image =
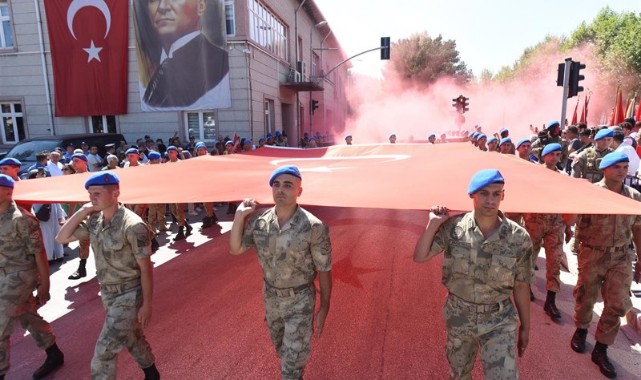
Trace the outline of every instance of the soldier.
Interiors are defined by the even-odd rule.
[[[255,211],[256,205],[253,199],[246,199],[238,206],[230,235],[230,252],[236,256],[255,246],[264,275],[264,299],[266,311],[266,320],[274,346],[281,361],[281,373],[283,379],[302,379],[305,365],[309,357],[313,326],[312,321],[316,320],[317,335],[320,339],[329,309],[332,285],[331,272],[331,246],[328,227],[317,218],[296,203],[303,190],[300,172],[295,166],[283,166],[275,170],[269,180],[276,206],[252,216],[246,224],[247,217]],[[320,308],[314,319],[316,293],[313,282],[318,271],[319,276],[320,292]]]
[[[593,306],[601,293],[604,303],[604,308],[598,323],[595,336],[596,342],[591,357],[592,361],[599,366],[601,373],[610,379],[616,377],[616,370],[607,357],[607,347],[613,344],[620,327],[620,319],[631,309],[630,292],[632,277],[632,256],[627,248],[632,238],[636,247],[637,257],[637,268],[634,281],[641,282],[641,256],[638,252],[641,248],[641,215],[579,215],[577,222],[578,229],[577,236],[581,242],[578,254],[578,278],[574,293],[576,301],[574,320],[577,328],[571,340],[571,347],[575,352],[584,353],[587,331],[593,316]],[[604,178],[595,185],[641,202],[641,193],[623,184],[628,170],[628,157],[622,152],[613,152],[604,157],[598,168],[603,170]]]
[[[593,183],[599,182],[602,178],[603,174],[598,168],[601,161],[605,156],[613,151],[610,147],[614,134],[612,130],[605,128],[596,133],[594,140],[594,146],[584,150],[575,157],[572,166],[572,176],[576,178],[584,178]]]
[[[178,241],[183,240],[187,237],[191,235],[193,228],[189,225],[185,216],[185,203],[170,204],[171,211],[177,222],[178,228],[178,234],[174,237],[174,241]],[[167,152],[169,159],[168,163],[174,163],[178,162],[178,149],[174,146],[170,146],[167,148]]]
[[[507,154],[514,155],[514,150],[515,152],[514,146],[511,139],[509,137],[505,137],[500,140],[499,145],[500,153],[503,154]]]
[[[477,146],[477,142],[476,138],[478,134],[477,132],[472,132],[468,137],[468,138],[472,145]]]
[[[562,147],[562,152],[558,167],[562,170],[566,166],[568,158],[568,143],[561,136],[561,129],[559,121],[550,121],[546,127],[547,133],[542,133],[532,144],[532,152],[536,159],[540,161],[540,154],[545,146],[551,143],[559,143]]]
[[[564,232],[566,244],[572,236],[571,226],[574,222],[572,215],[530,213],[524,215],[525,227],[532,240],[533,248],[533,266],[536,266],[536,260],[542,245],[545,249],[546,261],[546,287],[547,293],[544,308],[545,313],[554,321],[561,321],[561,315],[555,304],[555,296],[560,290],[560,267],[563,253]],[[557,165],[561,157],[562,151],[562,146],[556,142],[545,146],[542,152],[542,158],[547,169],[559,172]]]
[[[487,144],[487,150],[490,152],[497,152],[498,150],[497,151],[499,141],[498,140],[496,137],[493,136],[487,139],[487,141],[486,146]]]
[[[487,137],[485,134],[479,133],[476,138],[477,140],[477,145],[480,151],[488,151],[488,149],[486,145],[487,141]]]
[[[119,179],[112,170],[93,174],[85,183],[91,202],[83,205],[67,222],[61,229],[56,238],[59,243],[68,243],[77,239],[90,239],[95,258],[97,275],[103,304],[106,310],[105,322],[97,342],[91,364],[92,379],[116,379],[117,354],[125,346],[143,371],[147,380],[160,378],[150,346],[144,336],[143,328],[147,327],[152,317],[153,266],[150,259],[152,253],[151,242],[152,232],[138,215],[118,203],[119,189]]]
[[[351,134],[347,134],[344,139],[345,139],[346,145],[352,145],[353,136]]]
[[[215,225],[216,226],[220,227],[218,224],[218,220],[214,208],[214,202],[204,202],[203,205],[205,212],[205,216],[202,221],[201,230]],[[208,155],[206,145],[202,142],[198,142],[195,147],[196,148],[196,152],[198,156],[204,156]]]
[[[436,136],[435,133],[430,133],[432,134],[429,134],[428,138],[428,142],[432,144],[435,144],[436,140]]]
[[[414,261],[419,263],[429,260],[444,251],[442,281],[449,293],[443,312],[446,321],[447,337],[446,354],[451,368],[450,378],[470,380],[479,345],[485,378],[490,379],[518,378],[518,372],[515,352],[517,347],[519,356],[523,356],[529,340],[530,320],[529,312],[530,302],[528,285],[535,279],[532,269],[532,243],[525,229],[509,219],[498,209],[504,197],[504,179],[498,170],[486,169],[476,173],[472,178],[467,192],[474,203],[474,211],[452,217],[446,207],[432,206],[428,223],[415,248]],[[520,321],[517,345],[517,323],[516,312]],[[516,305],[516,310],[510,298],[512,294]]]
[[[397,139],[396,134],[392,133],[389,137],[389,141],[391,144],[395,144]]]
[[[45,361],[33,374],[33,379],[42,379],[64,363],[64,356],[58,347],[51,325],[38,314],[37,308],[49,301],[49,267],[42,239],[39,223],[34,216],[22,208],[18,208],[12,198],[14,185],[14,179],[4,174],[0,174],[0,244],[2,251],[0,258],[0,329],[0,380],[4,379],[9,369],[10,336],[17,321],[33,336],[38,347],[46,351],[47,357]],[[37,288],[37,297],[33,296],[32,291]]]
[[[148,224],[153,232],[163,232],[168,231],[166,224],[166,204],[150,204],[148,207]],[[161,154],[155,151],[151,151],[148,156],[150,165],[156,165],[161,163]],[[155,228],[157,224],[158,228]]]

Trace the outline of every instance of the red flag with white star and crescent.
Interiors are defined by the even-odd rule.
[[[128,1],[116,0],[44,0],[51,51],[54,78],[55,116],[80,116],[125,114],[127,110],[128,36]]]

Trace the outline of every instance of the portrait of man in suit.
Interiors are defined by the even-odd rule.
[[[229,65],[226,47],[226,36],[223,0],[135,0],[135,11],[141,102],[142,111],[157,111],[227,108],[231,106],[229,82]]]

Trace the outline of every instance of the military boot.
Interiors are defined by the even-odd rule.
[[[571,342],[571,347],[574,351],[578,353],[582,353],[585,352],[586,344],[587,329],[585,329],[577,328],[574,334],[573,335]]]
[[[152,365],[148,367],[143,369],[145,375],[144,380],[158,380],[160,379],[160,375],[154,363]]]
[[[601,373],[608,378],[617,378],[617,373],[614,367],[607,357],[607,345],[597,342],[592,352],[591,358],[594,363],[599,367]]]
[[[179,226],[177,235],[174,237],[174,241],[177,241],[184,240],[186,237],[184,233],[184,228],[183,226]]]
[[[186,231],[185,236],[190,236],[192,232],[193,228],[193,227],[188,224],[186,224],[185,227],[186,227]]]
[[[561,315],[555,304],[555,297],[556,293],[551,291],[548,291],[546,300],[544,306],[544,310],[547,315],[554,321],[558,321],[561,320]]]
[[[151,240],[151,244],[152,252],[156,252],[159,248],[160,246],[158,240],[154,236]]]
[[[41,379],[45,377],[53,371],[64,364],[64,355],[55,342],[53,345],[46,349],[47,356],[44,363],[33,373],[33,379]]]
[[[68,279],[74,280],[78,280],[79,279],[87,276],[86,267],[86,259],[81,259],[79,265],[78,270],[68,277]]]
[[[205,216],[202,221],[202,224],[201,229],[204,229],[212,226],[213,225],[213,221],[212,218]]]

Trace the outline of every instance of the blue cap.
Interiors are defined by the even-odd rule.
[[[603,128],[597,132],[594,139],[595,141],[608,137],[612,137],[614,136],[614,132],[611,129],[607,128]]]
[[[488,138],[487,137],[485,134],[479,133],[476,137],[477,141],[479,141],[484,138]]]
[[[21,162],[18,160],[14,158],[5,158],[1,160],[0,161],[0,166],[15,166],[19,167],[21,166]]]
[[[69,143],[65,146],[68,147],[74,147],[74,144],[73,143]]]
[[[292,165],[288,165],[286,166],[282,166],[274,170],[269,180],[269,185],[272,186],[274,180],[279,176],[284,174],[288,174],[296,177],[302,180],[302,178],[299,170],[296,166]]]
[[[0,187],[14,188],[14,180],[10,177],[9,176],[4,174],[0,174]]]
[[[505,182],[503,177],[500,172],[496,169],[485,169],[476,173],[472,178],[469,185],[468,190],[468,194],[471,195],[477,192],[487,186],[491,184],[499,183],[504,184]]]
[[[139,155],[139,150],[136,148],[130,148],[124,153],[127,155],[132,154]]]
[[[273,137],[272,133],[267,133],[266,138],[268,139]]]
[[[172,146],[174,145],[170,146],[167,148],[167,152],[171,151],[175,151],[178,152],[178,148],[177,150],[176,146]]]
[[[119,184],[119,178],[111,171],[103,171],[94,174],[89,177],[85,184],[85,189],[87,189],[91,186],[100,186],[115,185]]]
[[[525,143],[531,143],[531,140],[528,138],[523,138],[519,140],[516,145],[516,149],[517,149],[522,145]]]
[[[160,153],[155,151],[151,151],[148,155],[148,157],[150,160],[154,160],[161,159],[161,155]]]
[[[71,160],[74,160],[72,159],[77,158],[86,162],[88,161],[86,156],[84,154],[80,153],[76,153],[71,156]]]
[[[507,137],[506,138],[502,138],[499,143],[499,146],[501,146],[506,143],[512,143],[512,142],[511,138]]]
[[[560,125],[559,121],[554,120],[552,121],[551,121],[547,124],[546,129],[549,130],[553,128],[553,127],[560,126]]]
[[[435,133],[431,133],[428,135],[428,139],[434,137],[436,137]]]
[[[497,142],[499,140],[495,137],[494,136],[490,137],[487,141],[487,144],[489,144],[493,142]]]
[[[267,140],[264,138],[260,138],[259,141],[259,143],[264,142]]]
[[[203,149],[207,149],[205,143],[203,142],[197,142],[195,145],[195,149],[197,150],[203,148]]]
[[[276,136],[274,137],[278,137],[281,136],[282,133],[280,131],[276,131],[274,135]]]
[[[561,151],[562,150],[562,146],[560,144],[556,143],[553,143],[546,145],[542,151],[541,156],[546,156],[546,155],[557,151]]]
[[[616,152],[616,151],[606,155],[601,161],[599,165],[599,170],[603,170],[609,167],[618,163],[625,162],[629,162],[629,157],[623,152]]]

